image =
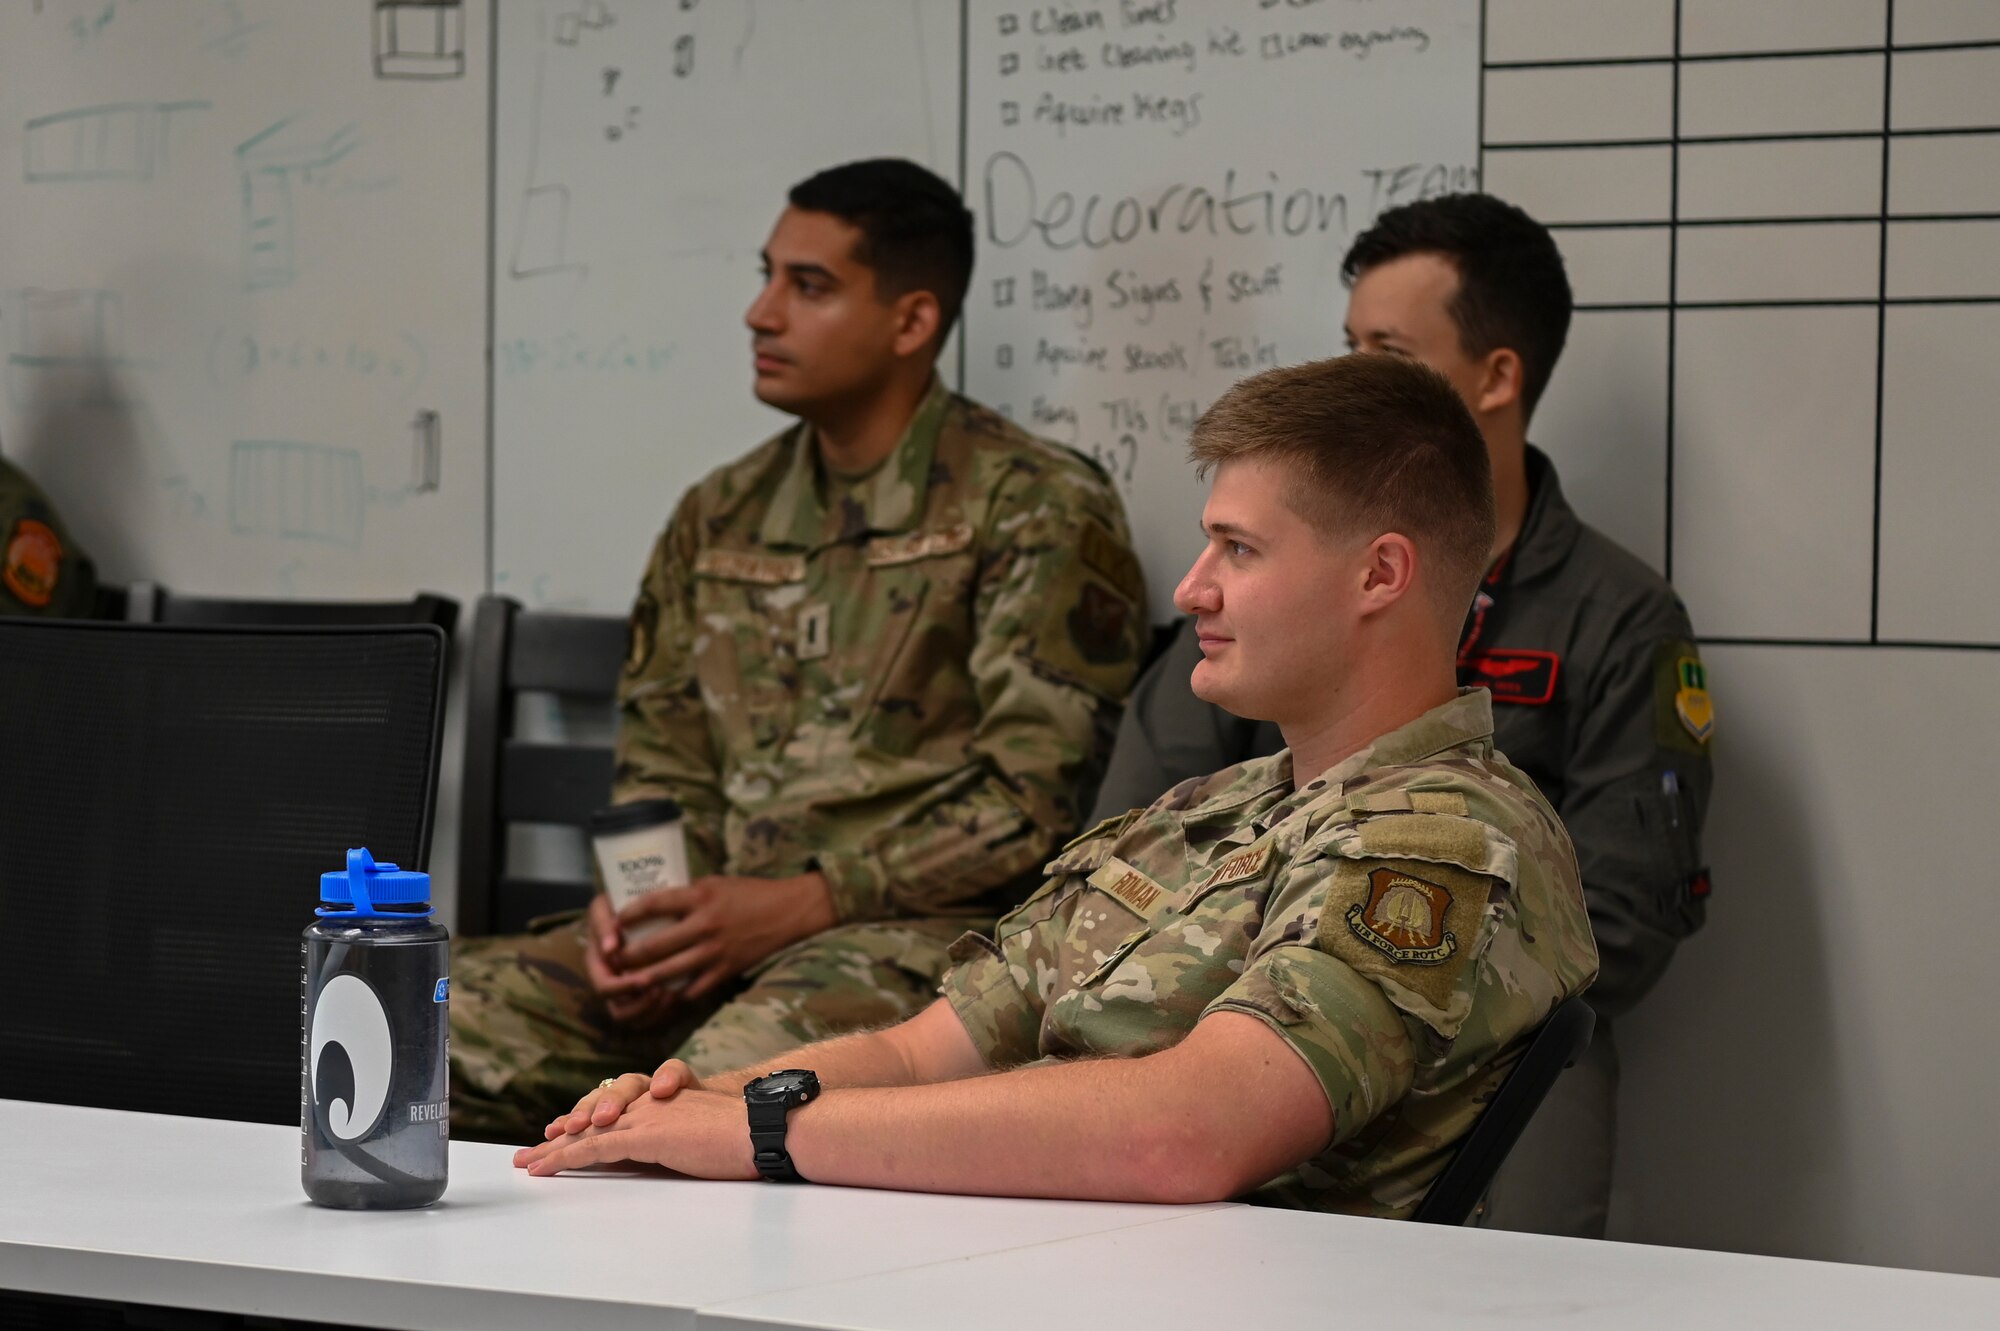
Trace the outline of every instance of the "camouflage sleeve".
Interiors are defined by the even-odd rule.
[[[1132,808],[1144,807],[1183,780],[1220,771],[1253,756],[1257,723],[1239,718],[1194,696],[1189,677],[1202,656],[1190,618],[1175,624],[1172,637],[1159,657],[1147,668],[1134,687],[1117,732],[1116,740],[1092,818],[1100,821]]]
[[[614,804],[654,797],[671,797],[683,807],[690,872],[696,876],[718,872],[724,867],[723,812],[719,766],[694,667],[693,566],[699,529],[693,490],[688,493],[654,547],[631,614],[630,648],[618,691],[620,713],[612,796]]]
[[[1052,878],[1027,902],[1001,920],[992,939],[974,932],[961,936],[949,949],[953,965],[941,981],[940,992],[950,1003],[988,1067],[997,1071],[1032,1061],[1040,1056],[1040,1027],[1057,974],[1056,955],[1078,892],[1061,890],[1065,878]]]
[[[1294,1049],[1317,1077],[1335,1115],[1335,1144],[1352,1136],[1406,1094],[1414,1082],[1417,1063],[1498,1014],[1473,1009],[1480,962],[1509,905],[1506,880],[1441,860],[1331,855],[1296,862],[1273,892],[1264,933],[1254,945],[1242,975],[1203,1012],[1238,1011],[1261,1019]]]
[[[1708,883],[1700,840],[1712,779],[1709,751],[1713,717],[1703,665],[1679,604],[1662,601],[1620,627],[1589,688],[1577,724],[1559,813],[1573,840],[1602,968],[1589,999],[1601,1013],[1612,1017],[1629,1009],[1658,981],[1679,942],[1703,924]]]
[[[1141,659],[1145,636],[1143,583],[1120,502],[1107,481],[1079,464],[1045,464],[1008,473],[1009,493],[994,502],[974,594],[977,635],[968,664],[979,711],[961,774],[939,786],[928,805],[855,847],[829,850],[819,860],[842,921],[960,913],[1027,877],[1072,835],[1097,783],[1121,707]]]

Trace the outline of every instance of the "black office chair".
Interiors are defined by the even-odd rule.
[[[591,812],[609,803],[613,754],[608,744],[532,740],[520,733],[519,706],[523,694],[552,694],[569,701],[602,702],[608,714],[629,642],[627,621],[620,617],[525,611],[511,598],[487,595],[477,602],[471,638],[458,869],[460,882],[458,932],[462,936],[519,931],[535,917],[587,904],[593,885],[586,873],[569,879],[512,873],[507,848],[509,825],[552,825],[573,829],[578,847]]]
[[[1595,1013],[1583,999],[1572,997],[1561,1004],[1539,1029],[1529,1045],[1411,1217],[1415,1222],[1446,1225],[1463,1225],[1484,1196],[1497,1171],[1561,1072],[1574,1063],[1588,1048],[1595,1025]]]
[[[259,600],[194,596],[175,593],[155,583],[136,581],[123,591],[123,618],[130,622],[187,625],[231,626],[286,625],[304,626],[433,624],[450,634],[457,620],[458,602],[441,594],[422,592],[404,601]],[[100,615],[108,601],[100,597]]]
[[[447,638],[436,626],[224,629],[0,618],[0,1096],[255,1121],[298,1122],[300,932],[313,918],[321,873],[342,867],[349,846],[410,867],[426,864],[437,768]]]

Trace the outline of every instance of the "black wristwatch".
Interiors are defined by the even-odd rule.
[[[744,1094],[756,1167],[765,1179],[780,1182],[807,1182],[796,1169],[785,1147],[789,1111],[817,1099],[821,1088],[815,1071],[794,1069],[777,1072],[755,1079],[744,1086]]]

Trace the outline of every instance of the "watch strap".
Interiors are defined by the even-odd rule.
[[[749,1104],[748,1111],[754,1162],[760,1174],[768,1180],[780,1182],[806,1182],[793,1163],[786,1148],[787,1118],[791,1105],[775,1102]]]
[[[758,1079],[745,1088],[746,1109],[753,1150],[753,1162],[762,1178],[778,1182],[808,1182],[797,1169],[786,1148],[789,1111],[818,1098],[819,1088],[817,1077],[805,1071],[806,1082],[781,1092],[774,1087],[760,1088],[760,1083],[800,1074],[796,1070]]]

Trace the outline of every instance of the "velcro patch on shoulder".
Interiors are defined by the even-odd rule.
[[[908,563],[958,552],[971,544],[975,533],[969,524],[960,523],[946,529],[872,538],[867,544],[865,558],[868,565],[878,567]]]
[[[1449,863],[1480,871],[1493,867],[1493,847],[1485,825],[1471,818],[1444,814],[1414,812],[1402,815],[1393,814],[1366,819],[1356,827],[1353,853],[1372,858],[1410,858]]]
[[[806,575],[806,561],[803,555],[783,555],[750,551],[710,548],[698,552],[694,570],[698,576],[768,585],[803,582]]]
[[[1492,927],[1491,900],[1505,886],[1499,879],[1447,863],[1371,858],[1337,862],[1321,913],[1317,941],[1319,948],[1379,983],[1393,1003],[1447,1037],[1454,1036],[1470,1008],[1470,984],[1466,968],[1484,952]]]
[[[1150,921],[1169,907],[1170,892],[1147,875],[1113,855],[1106,859],[1087,879],[1091,886],[1115,898],[1142,918]]]
[[[1463,794],[1451,791],[1395,789],[1362,793],[1348,798],[1346,802],[1348,808],[1356,813],[1411,812],[1468,816],[1468,804]]]

